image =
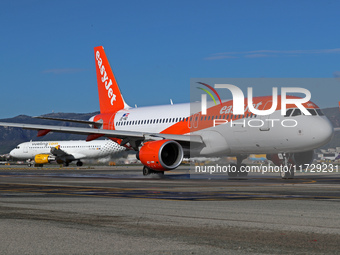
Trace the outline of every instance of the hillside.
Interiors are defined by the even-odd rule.
[[[86,139],[86,136],[80,135],[71,134],[63,133],[50,133],[43,137],[37,137],[37,131],[33,130],[27,130],[19,128],[6,127],[0,127],[0,154],[6,154],[20,143],[32,140],[36,141],[57,140],[82,140]],[[64,126],[85,127],[89,127],[86,125],[74,123],[46,120],[37,119],[26,115],[20,115],[13,118],[3,119],[0,120],[2,122],[24,123],[35,124],[58,125]],[[82,114],[72,113],[55,113],[44,115],[45,116],[50,117],[70,119],[75,119],[86,120],[95,115],[99,112],[94,112],[92,113],[86,113]]]
[[[0,127],[0,154],[6,154],[20,143],[32,140],[36,141],[57,140],[82,140],[86,139],[86,136],[63,133],[50,133],[43,137],[37,137],[37,131],[33,130],[25,130],[20,128]],[[26,123],[35,124],[58,125],[64,126],[85,127],[89,127],[86,125],[78,124],[74,123],[44,120],[33,118],[29,116],[24,115],[20,115],[13,118],[3,119],[0,120],[2,122]],[[44,115],[45,116],[50,117],[70,119],[74,119],[87,120],[94,115],[98,114],[98,112],[91,113],[85,113],[81,114],[75,113],[55,113]],[[332,108],[327,108],[322,110],[330,120],[334,127],[340,127],[340,113],[339,108],[336,107]],[[336,132],[331,142],[322,148],[331,148],[340,147],[340,132]]]

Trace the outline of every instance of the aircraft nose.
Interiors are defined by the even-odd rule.
[[[322,146],[328,143],[332,138],[334,130],[332,125],[328,118],[324,117],[320,119],[320,120],[314,128],[316,129],[315,135],[313,138],[318,144],[319,142],[319,146]]]
[[[14,149],[12,150],[11,150],[9,154],[11,155],[9,156],[15,157],[15,149]]]

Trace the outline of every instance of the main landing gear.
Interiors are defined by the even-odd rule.
[[[146,176],[152,174],[158,175],[160,176],[164,176],[164,171],[156,171],[149,168],[145,166],[143,168],[143,175]]]
[[[237,163],[232,163],[230,164],[230,168],[228,174],[229,177],[245,177],[249,174],[248,173],[246,170],[246,164],[242,164],[242,161],[247,157],[243,156],[237,156]]]
[[[292,167],[292,165],[289,161],[289,154],[287,155],[286,153],[282,153],[282,158],[283,164],[281,166],[282,168],[280,172],[280,175],[282,179],[293,179],[295,174],[294,167]]]

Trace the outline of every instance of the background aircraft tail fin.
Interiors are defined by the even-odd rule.
[[[103,46],[99,46],[94,48],[96,67],[97,78],[98,90],[100,106],[100,112],[103,113],[111,112],[115,112],[122,109],[126,109],[130,108],[125,102],[121,93],[118,85],[105,53]]]

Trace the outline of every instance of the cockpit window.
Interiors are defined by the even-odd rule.
[[[316,116],[317,114],[315,110],[316,109],[307,109],[311,114],[312,116]]]
[[[319,116],[324,116],[324,113],[320,110],[322,109],[315,109]]]
[[[293,108],[295,109],[288,109],[285,116],[286,117],[292,116],[291,117],[302,115],[306,115],[305,114],[301,112],[301,110],[297,108]],[[315,109],[311,108],[309,109],[307,109],[309,113],[313,116],[319,116],[317,115],[324,116],[323,112],[319,109]]]
[[[294,109],[294,111],[292,115],[292,117],[295,116],[301,115],[301,110],[299,109]]]
[[[283,117],[289,117],[294,109],[288,109],[286,112],[285,116]]]

